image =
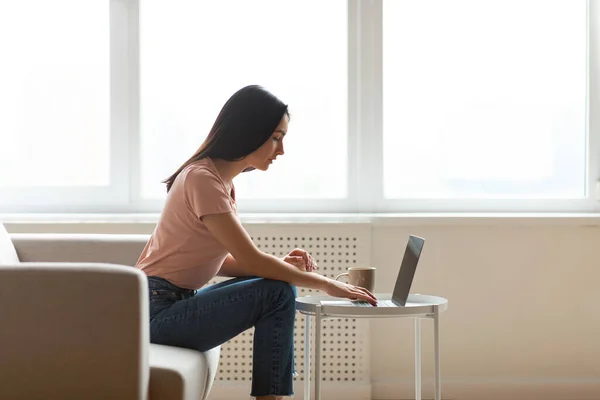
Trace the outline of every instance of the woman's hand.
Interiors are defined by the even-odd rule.
[[[375,296],[370,292],[366,289],[361,287],[355,286],[339,281],[330,278],[323,290],[329,295],[334,297],[338,297],[347,298],[355,300],[363,300],[369,302],[371,305],[376,306],[377,300]]]
[[[377,300],[374,295],[367,290],[361,287],[351,285],[343,282],[328,278],[326,278],[327,282],[323,290],[325,292],[329,295],[335,297],[364,300],[376,307]],[[304,271],[313,272],[318,266],[310,254],[304,250],[298,248],[293,250],[284,257],[282,260]]]
[[[304,271],[308,272],[312,272],[317,269],[317,265],[313,258],[309,253],[304,250],[296,248],[286,255],[282,260]]]

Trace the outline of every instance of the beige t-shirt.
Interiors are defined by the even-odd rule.
[[[220,176],[211,159],[207,157],[186,167],[176,178],[170,190],[161,216],[149,240],[136,264],[146,275],[161,277],[182,288],[197,289],[209,282],[218,272],[228,254],[226,248],[217,241],[206,227],[201,218],[206,215],[232,212],[237,216],[234,186],[229,189]]]

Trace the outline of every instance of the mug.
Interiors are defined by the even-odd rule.
[[[338,280],[341,276],[348,276],[348,283],[352,285],[362,287],[373,293],[375,280],[375,267],[350,267],[347,272],[337,275],[334,280]]]

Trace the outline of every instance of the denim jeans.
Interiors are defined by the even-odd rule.
[[[203,352],[222,344],[251,327],[255,327],[253,346],[253,363],[251,396],[263,396],[270,395],[289,396],[293,395],[293,367],[294,351],[293,334],[295,315],[296,288],[286,282],[255,277],[234,278],[196,291],[181,288],[160,277],[149,277],[150,313],[150,338],[152,343],[168,345],[193,349]]]

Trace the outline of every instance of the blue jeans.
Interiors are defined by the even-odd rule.
[[[154,343],[194,349],[203,352],[222,344],[248,329],[254,326],[252,386],[251,396],[265,396],[269,395],[288,396],[293,395],[293,365],[294,353],[293,332],[294,328],[296,288],[286,282],[253,277],[235,278],[194,291],[181,288],[160,277],[148,277],[150,297],[150,340]]]

